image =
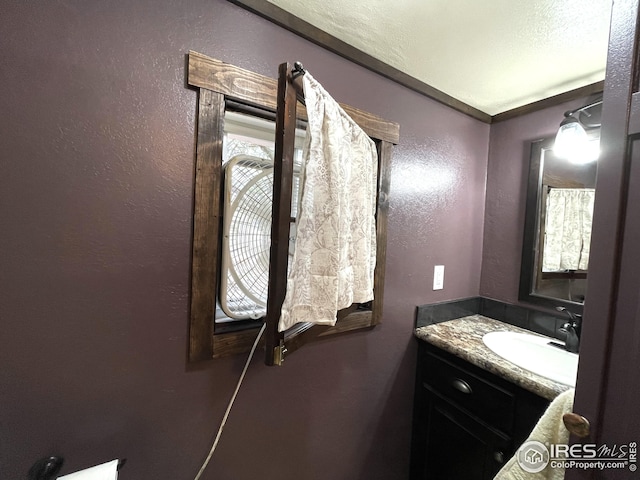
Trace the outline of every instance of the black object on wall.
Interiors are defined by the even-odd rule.
[[[31,468],[28,473],[28,480],[50,480],[55,479],[65,460],[61,457],[55,456],[50,456],[39,459]]]

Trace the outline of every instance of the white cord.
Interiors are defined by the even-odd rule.
[[[206,468],[216,448],[230,412],[243,380],[249,365],[251,361],[260,339],[266,327],[266,323],[263,324],[253,345],[240,377],[234,392],[229,403],[214,441],[209,453],[205,461],[199,471],[194,480],[199,480],[199,479]]]

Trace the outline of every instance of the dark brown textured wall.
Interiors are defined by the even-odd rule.
[[[415,305],[476,295],[479,289],[489,126],[455,112],[342,59],[223,0],[66,1],[50,2],[0,0],[0,321],[0,479],[22,479],[33,462],[43,455],[64,455],[66,473],[120,456],[129,459],[121,479],[192,479],[206,455],[245,359],[241,356],[191,366],[186,363],[193,192],[196,92],[185,87],[185,54],[191,49],[273,77],[280,62],[300,60],[338,100],[400,123],[401,141],[393,155],[386,292],[383,324],[373,330],[319,342],[293,355],[282,368],[266,368],[259,357],[253,362],[205,479],[405,480],[408,468],[415,347],[412,335]],[[433,264],[445,264],[445,290],[431,292]]]

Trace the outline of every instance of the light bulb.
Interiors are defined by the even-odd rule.
[[[588,137],[585,130],[575,118],[571,117],[567,117],[561,124],[556,137],[553,149],[555,155],[566,159],[573,158],[585,151],[585,146],[588,142]]]
[[[600,142],[599,138],[589,138],[584,142],[577,146],[575,151],[567,157],[568,161],[575,164],[586,164],[597,160],[600,154]]]

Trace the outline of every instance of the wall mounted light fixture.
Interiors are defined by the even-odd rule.
[[[597,160],[600,152],[599,145],[599,132],[601,125],[601,115],[602,99],[601,97],[595,101],[577,109],[565,112],[565,117],[561,123],[557,133],[553,150],[555,155],[559,157],[564,158],[574,163],[588,163]]]

